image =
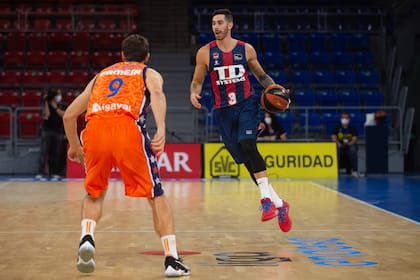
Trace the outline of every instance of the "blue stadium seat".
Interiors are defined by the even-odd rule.
[[[366,70],[361,70],[358,72],[357,81],[358,83],[365,84],[370,84],[370,85],[379,83],[379,74],[376,70],[364,69]]]
[[[364,33],[352,33],[354,34],[350,34],[348,47],[349,45],[349,50],[355,50],[353,51],[364,50],[368,50],[369,48],[369,38],[368,34]]]
[[[339,70],[335,71],[335,82],[339,84],[352,84],[356,83],[356,73],[352,70]]]
[[[306,52],[302,51],[296,52],[298,51],[294,51],[289,53],[289,64],[293,66],[299,66],[304,65],[306,66],[309,62],[309,56]]]
[[[384,99],[384,95],[381,91],[377,90],[363,90],[360,92],[360,96],[362,101],[365,106],[374,106],[379,107],[383,105]],[[379,108],[375,109],[366,109],[366,112],[373,112],[378,111]]]
[[[214,34],[212,33],[200,33],[198,39],[198,43],[200,46],[208,43],[213,40],[214,40]]]
[[[351,52],[341,51],[335,51],[331,56],[331,60],[332,64],[337,65],[351,65],[353,62],[353,55]]]
[[[330,84],[334,83],[334,79],[333,74],[331,71],[327,70],[317,70],[313,72],[313,81],[314,83],[323,84]]]
[[[321,106],[331,106],[336,107],[338,104],[338,97],[335,91],[331,90],[319,90],[316,94],[316,100],[318,105]],[[327,112],[334,112],[338,109],[334,108],[330,108],[332,109],[325,109],[322,111]]]
[[[354,113],[349,113],[350,117],[350,123],[354,126],[355,126],[359,135],[360,136],[364,136],[365,132],[364,130],[364,126],[366,119],[366,114],[362,113],[352,112]]]
[[[284,65],[284,54],[278,51],[276,52],[272,52],[268,51],[263,53],[263,62],[266,68],[273,69],[279,68]]]
[[[332,33],[330,37],[330,46],[332,51],[346,51],[347,49],[347,43],[348,35],[344,33]]]
[[[307,70],[300,70],[302,71],[297,70],[292,72],[292,82],[298,84],[308,84],[312,83],[312,75],[311,71]]]
[[[274,33],[269,33],[271,34],[265,34],[262,36],[262,40],[263,50],[266,52],[274,52],[272,53],[280,52],[280,39],[279,35]]]
[[[283,127],[287,134],[290,136],[293,134],[293,126],[294,120],[295,118],[293,113],[289,112],[280,112],[282,113],[278,113],[275,115],[277,120]]]
[[[325,52],[320,52],[317,51],[310,53],[310,63],[317,66],[326,65],[330,64],[331,61],[329,53]]]
[[[321,52],[325,52],[326,50],[326,44],[328,37],[329,36],[323,33],[311,33],[309,36],[309,47],[312,52],[316,51]]]
[[[306,38],[304,34],[298,33],[291,33],[287,35],[287,39],[289,51],[290,52],[300,51],[299,52],[305,51],[306,47]]]
[[[257,33],[243,33],[237,37],[244,42],[251,44],[254,47],[257,52],[261,52],[261,44],[260,35]]]
[[[309,88],[298,88],[291,94],[292,104],[294,104],[298,106],[310,107],[315,105],[315,93]]]
[[[332,133],[337,124],[339,124],[341,116],[341,113],[335,112],[325,112],[327,113],[323,113],[321,117],[322,121],[322,125],[323,124],[325,128],[324,133],[325,131],[325,136],[331,136]]]
[[[267,74],[277,83],[283,85],[287,84],[289,82],[288,73],[285,71],[272,70],[267,72]]]
[[[359,107],[361,105],[360,96],[359,92],[355,89],[348,88],[350,89],[341,89],[337,92],[339,103],[343,106]],[[353,109],[348,108],[344,108],[345,111],[351,113],[355,112],[359,112],[359,108],[351,108]]]
[[[369,66],[373,64],[374,62],[374,57],[372,53],[368,51],[359,51],[354,53],[354,63],[358,65],[367,66]]]
[[[307,131],[311,133],[316,132],[314,133],[319,133],[322,129],[321,122],[321,118],[319,114],[315,112],[309,112],[308,114],[308,118],[306,118],[307,114],[303,112],[299,115],[299,124],[301,132],[306,130],[306,125],[307,123],[308,127]]]

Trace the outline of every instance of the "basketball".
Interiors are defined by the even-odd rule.
[[[289,108],[289,105],[291,102],[288,92],[284,87],[278,84],[274,84],[269,86],[262,91],[261,98],[261,105],[265,111],[273,113],[282,112]]]

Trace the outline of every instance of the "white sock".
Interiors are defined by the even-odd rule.
[[[177,259],[179,258],[178,255],[176,244],[176,239],[175,235],[171,234],[173,235],[166,235],[161,237],[162,247],[163,245],[165,256],[171,256]]]
[[[96,224],[96,221],[91,219],[83,219],[81,222],[82,229],[82,233],[81,238],[87,234],[90,234],[94,240],[94,232]]]
[[[276,207],[277,208],[282,207],[283,205],[283,200],[281,199],[273,188],[271,184],[269,184],[269,188],[272,200]]]
[[[261,197],[264,199],[265,198],[270,198],[271,200],[271,195],[269,187],[268,179],[267,177],[264,177],[256,179],[258,185],[261,193]]]

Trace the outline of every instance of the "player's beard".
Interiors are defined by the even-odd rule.
[[[226,27],[224,30],[220,30],[218,34],[217,35],[214,31],[215,39],[218,40],[222,40],[226,38],[228,34],[229,30],[227,26]]]

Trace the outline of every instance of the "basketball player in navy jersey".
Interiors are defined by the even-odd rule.
[[[231,31],[233,27],[233,18],[231,12],[227,9],[219,9],[214,11],[212,18],[212,30],[216,39],[200,48],[197,53],[195,70],[190,87],[190,100],[193,106],[200,109],[200,103],[202,87],[206,73],[209,73],[212,86],[214,108],[223,142],[237,164],[244,163],[254,181],[261,191],[262,221],[269,221],[277,216],[279,226],[282,231],[287,232],[291,229],[292,223],[289,217],[289,204],[278,196],[269,182],[266,169],[266,164],[258,150],[256,142],[259,119],[259,97],[254,93],[249,80],[248,69],[252,72],[259,82],[264,88],[275,83],[264,71],[258,61],[255,49],[250,44],[231,38]]]

